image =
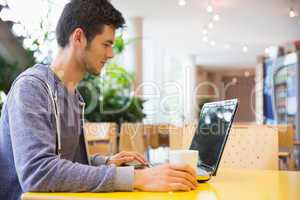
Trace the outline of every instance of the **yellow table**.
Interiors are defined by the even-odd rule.
[[[113,199],[122,199],[127,200],[131,199],[136,200],[140,199],[145,200],[199,200],[203,199],[210,200],[265,200],[300,200],[300,172],[274,171],[242,170],[222,169],[219,174],[207,183],[203,184],[199,184],[197,190],[189,192],[164,192],[166,193],[158,192],[154,193],[146,192],[125,192],[103,193],[27,193],[23,195],[22,200],[61,200],[106,199],[104,200]]]

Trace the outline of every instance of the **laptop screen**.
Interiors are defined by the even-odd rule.
[[[224,147],[229,131],[237,106],[237,100],[227,100],[229,101],[224,101],[204,104],[200,116],[199,124],[193,139],[190,149],[197,150],[199,151],[199,158],[201,162],[201,165],[208,167],[214,171],[215,171],[217,167],[223,151]]]

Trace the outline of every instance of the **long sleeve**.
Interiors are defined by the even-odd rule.
[[[97,167],[74,163],[68,160],[60,158],[56,155],[56,134],[55,123],[52,122],[52,117],[51,113],[52,108],[49,96],[43,82],[33,77],[24,77],[17,81],[14,86],[14,90],[10,95],[7,102],[8,108],[10,134],[14,157],[15,165],[18,176],[23,192],[31,191],[54,192],[66,191],[71,192],[95,192],[121,190],[132,190],[133,178],[134,175],[133,168],[118,168],[114,166],[101,165]],[[120,183],[120,177],[126,175],[130,177]]]

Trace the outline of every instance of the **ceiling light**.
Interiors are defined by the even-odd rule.
[[[293,8],[291,8],[289,12],[289,17],[293,18],[296,17],[296,14]]]
[[[208,13],[212,13],[213,11],[213,7],[210,5],[209,5],[206,10],[207,10]]]
[[[208,37],[206,36],[205,35],[202,39],[203,42],[208,42]]]
[[[7,21],[16,22],[14,23],[18,22],[18,20],[15,13],[10,9],[6,7],[2,8],[2,9],[0,13],[0,19],[3,21]]]
[[[181,6],[185,6],[186,5],[186,1],[184,0],[179,0],[178,5]]]
[[[244,73],[245,77],[249,77],[250,76],[250,72],[246,71]]]
[[[219,21],[220,20],[220,16],[217,14],[215,14],[213,18],[214,21]]]
[[[215,46],[216,44],[216,42],[212,40],[210,43],[211,46]]]
[[[208,28],[211,29],[213,28],[213,23],[211,21],[208,25]]]
[[[236,77],[232,79],[232,83],[235,84],[237,83],[237,78]]]
[[[4,6],[8,5],[7,4],[6,0],[0,0],[0,5]]]
[[[244,53],[248,52],[248,47],[247,46],[243,46],[242,50]]]
[[[205,29],[202,31],[203,35],[207,35],[208,33],[207,29]]]
[[[266,48],[264,51],[264,52],[267,56],[269,53],[269,48]]]

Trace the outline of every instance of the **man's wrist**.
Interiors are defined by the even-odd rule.
[[[131,191],[135,188],[133,187],[134,179],[134,168],[130,166],[128,167],[116,167],[116,173],[114,177],[114,190],[117,191]]]
[[[144,174],[144,170],[138,169],[140,170],[134,170],[134,180],[133,185],[134,189],[136,189],[141,190],[144,183],[143,184],[144,180],[143,175]]]

